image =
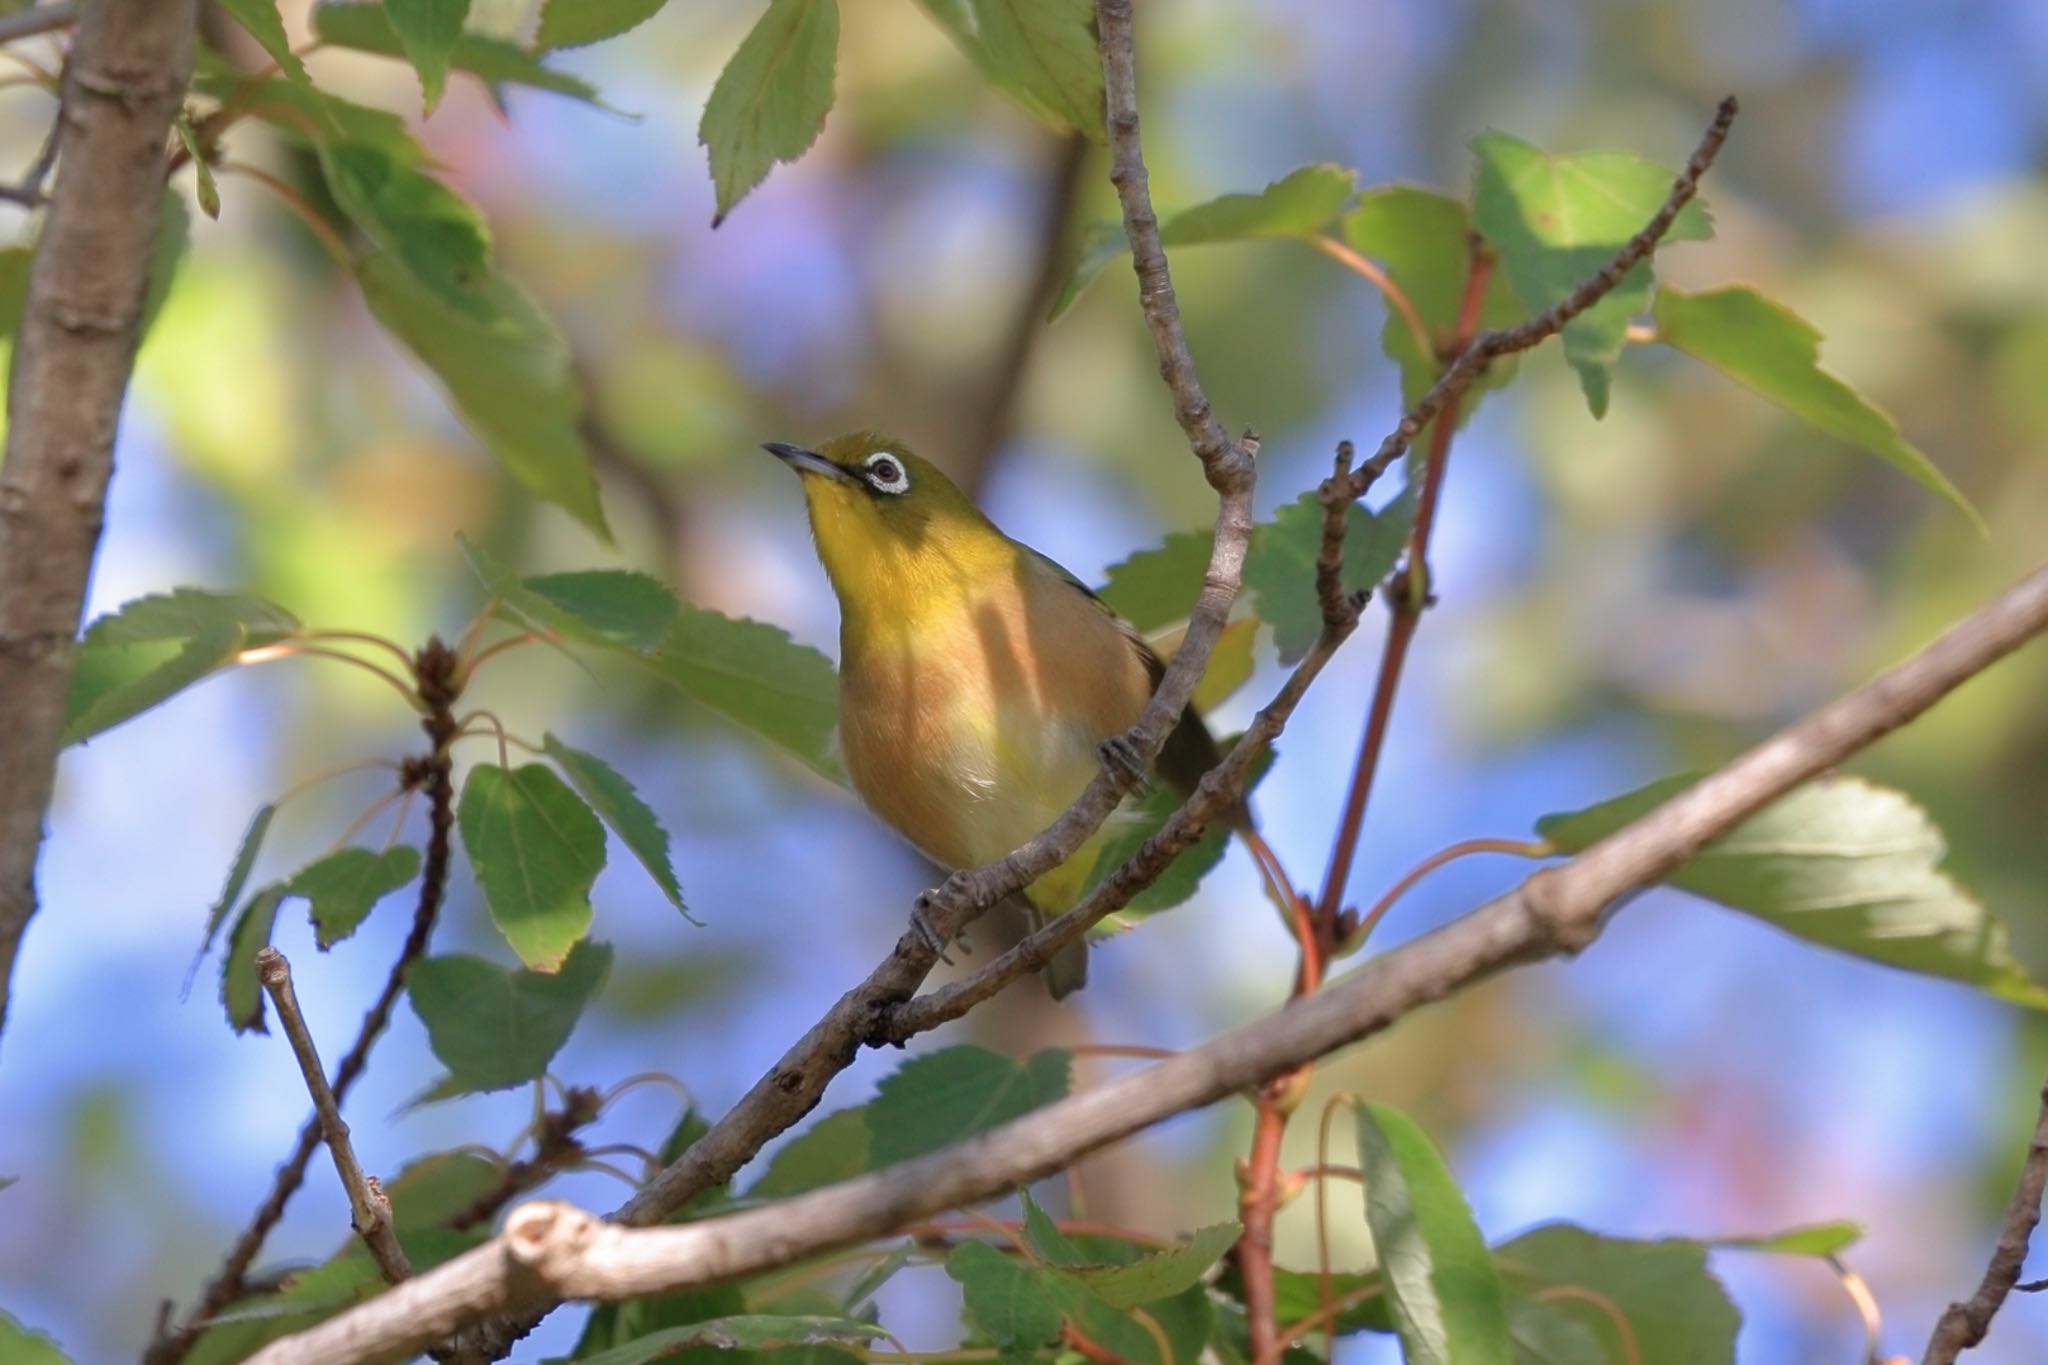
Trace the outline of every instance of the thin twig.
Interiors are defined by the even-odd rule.
[[[267,945],[256,953],[255,963],[259,980],[272,1000],[302,1072],[337,1173],[350,1202],[353,1226],[369,1249],[387,1283],[395,1285],[411,1277],[412,1267],[394,1231],[389,1199],[364,1172],[353,1150],[348,1126],[342,1118],[336,1096],[328,1084],[313,1039],[299,1006],[288,960],[275,948]]]
[[[1923,1357],[1923,1365],[1951,1365],[1962,1352],[1980,1344],[2019,1276],[2027,1255],[2032,1234],[2041,1216],[2044,1191],[2048,1191],[2048,1083],[2043,1084],[2037,1118],[2012,1199],[2008,1204],[1994,1250],[1979,1285],[1969,1300],[1950,1304],[1938,1320]]]
[[[1316,233],[1304,239],[1324,253],[1366,279],[1376,287],[1404,321],[1420,355],[1427,361],[1437,355],[1437,344],[1412,301],[1384,269],[1348,245],[1324,234]]]

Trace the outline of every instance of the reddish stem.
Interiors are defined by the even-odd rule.
[[[1277,1204],[1277,1182],[1281,1144],[1288,1118],[1268,1088],[1258,1097],[1254,1135],[1240,1198],[1241,1219],[1244,1230],[1236,1250],[1246,1312],[1250,1355],[1253,1360],[1266,1359],[1274,1350],[1278,1332],[1273,1274],[1273,1227]]]

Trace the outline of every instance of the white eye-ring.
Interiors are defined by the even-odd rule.
[[[867,456],[863,462],[863,468],[867,484],[878,492],[895,495],[899,495],[908,491],[910,484],[908,472],[901,458],[888,451],[880,451]]]

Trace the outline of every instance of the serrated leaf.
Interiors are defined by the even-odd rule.
[[[1903,794],[1856,778],[1834,776],[1802,785],[1703,849],[1664,878],[1666,883],[1758,917],[1801,938],[1902,969],[1968,983],[1999,997],[2039,1008],[2048,1006],[2048,990],[2031,980],[2009,951],[2006,927],[1939,869],[1946,841],[1924,812]],[[1561,852],[1576,853],[1692,785],[1696,778],[1681,774],[1579,812],[1546,816],[1537,823],[1539,833]]]
[[[1478,162],[1472,216],[1482,236],[1494,248],[1518,296],[1533,313],[1554,305],[1602,268],[1623,244],[1641,230],[1663,203],[1675,178],[1671,171],[1630,153],[1598,152],[1553,156],[1521,139],[1495,131],[1480,136],[1471,143]],[[1564,327],[1565,356],[1578,373],[1591,411],[1598,418],[1607,410],[1610,366],[1619,358],[1628,322],[1648,305],[1652,274],[1648,260],[1628,272],[1619,286]],[[1697,240],[1712,236],[1711,220],[1697,199],[1681,210],[1664,241]]]
[[[567,1040],[581,1012],[603,983],[613,956],[610,946],[587,941],[577,944],[554,973],[509,969],[471,955],[445,955],[417,961],[407,971],[407,988],[412,1007],[427,1030],[432,1051],[459,1085],[472,1092],[504,1089],[537,1079]]]
[[[1200,1228],[1185,1242],[1170,1248],[1148,1251],[1129,1264],[1075,1269],[1068,1272],[1113,1307],[1126,1308],[1177,1295],[1198,1284],[1239,1239],[1242,1228],[1233,1222]]]
[[[1031,1254],[1047,1265],[1055,1268],[1087,1264],[1087,1257],[1033,1198],[1027,1188],[1018,1192],[1022,1209],[1022,1239]]]
[[[1146,1302],[1141,1308],[1125,1309],[1113,1306],[1089,1289],[1074,1270],[1063,1269],[1046,1273],[1057,1303],[1086,1336],[1108,1352],[1135,1365],[1174,1365],[1197,1360],[1214,1331],[1215,1315],[1206,1287],[1194,1286],[1179,1294]],[[1091,1267],[1134,1263],[1144,1254],[1138,1246],[1118,1239],[1076,1236],[1072,1241],[1074,1251]]]
[[[608,538],[589,454],[580,431],[584,400],[573,378],[567,346],[554,324],[511,282],[493,273],[474,291],[486,310],[481,316],[468,316],[413,285],[411,272],[386,252],[377,252],[362,262],[357,275],[367,304],[380,323],[410,349],[441,380],[455,408],[503,466],[531,491],[562,506],[601,538]]]
[[[1265,238],[1309,236],[1329,225],[1343,211],[1355,188],[1356,172],[1334,164],[1324,163],[1301,167],[1256,193],[1229,193],[1179,211],[1161,222],[1161,242],[1167,248]],[[1050,312],[1051,319],[1061,316],[1106,266],[1127,252],[1129,242],[1120,223],[1092,225],[1084,235],[1077,261]]]
[[[1401,369],[1403,405],[1414,405],[1441,371],[1436,352],[1454,341],[1470,263],[1468,211],[1462,201],[1416,186],[1392,185],[1366,190],[1338,225],[1341,238],[1356,251],[1378,262],[1412,305],[1430,334],[1426,350],[1399,311],[1389,305],[1382,329],[1382,349]],[[1504,273],[1496,270],[1489,279],[1480,319],[1481,329],[1511,327],[1527,317]],[[1510,382],[1515,369],[1512,361],[1495,361],[1469,391],[1461,407],[1461,420],[1477,408],[1479,395]],[[1427,436],[1417,436],[1416,447],[1424,447]]]
[[[181,588],[167,595],[153,595],[127,603],[112,615],[101,617],[87,630],[78,648],[61,740],[66,746],[91,737],[156,705],[233,660],[242,650],[274,643],[299,632],[299,623],[279,608],[255,598]]]
[[[509,771],[492,764],[473,767],[465,783],[458,807],[458,828],[495,923],[525,964],[544,972],[554,970],[589,929],[593,914],[588,899],[592,884],[605,863],[605,838],[597,816],[551,769],[537,762]]]
[[[1292,664],[1306,654],[1322,630],[1322,612],[1316,589],[1316,561],[1320,551],[1324,511],[1313,490],[1278,510],[1272,520],[1255,527],[1242,578],[1257,615],[1271,625],[1281,661]],[[1415,495],[1412,486],[1376,513],[1355,502],[1349,510],[1339,583],[1349,593],[1375,588],[1393,569],[1405,544],[1415,515]]]
[[[974,1045],[958,1045],[912,1059],[882,1081],[869,1109],[874,1167],[878,1168],[932,1152],[1008,1121],[1065,1096],[1068,1090],[1070,1055],[1064,1049],[1045,1049],[1022,1063]]]
[[[1078,131],[1100,145],[1103,141],[1104,95],[1092,0],[920,0],[924,8],[987,78],[1017,100],[1027,111],[1057,131]]]
[[[707,147],[716,196],[714,227],[765,177],[775,162],[796,160],[815,140],[832,105],[839,18],[836,0],[771,0],[767,9],[722,71],[710,95],[699,128],[699,143]]]
[[[1361,1102],[1356,1106],[1361,1162],[1366,1191],[1366,1217],[1392,1318],[1408,1365],[1512,1365],[1513,1351],[1501,1279],[1462,1194],[1433,1145],[1413,1120],[1389,1106]]]
[[[1538,1228],[1498,1247],[1495,1254],[1501,1278],[1518,1298],[1541,1295],[1552,1310],[1569,1316],[1599,1340],[1602,1361],[1634,1360],[1639,1365],[1732,1365],[1739,1314],[1707,1266],[1704,1246],[1686,1241],[1643,1242],[1599,1236],[1574,1226],[1555,1224]],[[1614,1316],[1626,1323],[1630,1340],[1624,1344]]]
[[[670,858],[670,837],[658,817],[624,777],[596,756],[566,745],[550,732],[544,736],[544,749],[604,823],[610,827],[640,862],[673,905],[692,923],[701,923],[688,913]]]
[[[510,42],[481,33],[462,32],[448,52],[447,68],[475,75],[487,85],[502,108],[501,87],[508,84],[528,86],[602,106],[597,89],[584,79],[544,65],[532,54]],[[396,58],[406,58],[406,51],[381,2],[322,2],[313,11],[315,34],[326,44]],[[569,0],[568,7],[580,10],[603,8],[599,0]]]
[[[202,941],[193,963],[193,971],[210,950],[221,926],[240,898],[277,810],[276,804],[266,804],[257,810],[239,845],[220,896],[208,914]],[[190,978],[189,972],[186,985],[189,990]]]
[[[460,534],[457,543],[485,589],[508,616],[541,633],[569,641],[632,653],[649,653],[666,640],[680,609],[677,600],[665,587],[643,573],[621,570],[582,571],[525,578]]]
[[[1187,618],[1204,583],[1214,538],[1209,530],[1189,530],[1169,534],[1160,545],[1136,552],[1109,568],[1099,596],[1141,632],[1154,632]]]
[[[830,1113],[780,1149],[770,1161],[767,1169],[748,1191],[748,1198],[781,1198],[848,1179],[875,1168],[868,1106],[859,1106]]]
[[[406,57],[418,73],[426,112],[431,114],[442,96],[452,53],[463,32],[471,0],[384,0],[384,9]]]
[[[473,205],[401,154],[373,143],[323,138],[314,144],[324,179],[337,204],[373,243],[402,265],[414,281],[446,305],[473,320],[487,324],[496,318],[500,304],[489,288],[492,281],[489,236],[482,218]]]
[[[222,967],[221,999],[234,1032],[266,1032],[264,994],[254,960],[257,953],[268,945],[282,896],[282,887],[273,884],[256,892],[240,913],[232,929]]]
[[[357,846],[336,851],[299,870],[283,887],[283,895],[302,897],[310,901],[310,917],[316,931],[316,942],[323,951],[351,935],[377,902],[411,882],[418,875],[421,861],[418,850],[402,846],[379,852]]]
[[[1707,364],[1816,429],[1877,455],[1955,507],[1982,533],[1988,531],[1979,513],[1926,454],[1904,438],[1895,420],[1819,363],[1820,332],[1796,313],[1747,286],[1732,286],[1691,294],[1666,285],[1658,290],[1653,313],[1659,340]]]
[[[1192,897],[1202,881],[1226,855],[1230,831],[1224,823],[1212,824],[1149,885],[1136,894],[1119,914],[1128,920],[1174,909]],[[1103,839],[1084,886],[1090,891],[1140,850],[1144,843],[1161,830],[1185,799],[1186,795],[1162,784],[1128,801]],[[1246,785],[1247,794],[1256,789],[1275,759],[1270,749],[1257,759]]]
[[[747,619],[732,618],[685,602],[663,645],[645,660],[658,677],[704,705],[783,748],[826,779],[844,782],[833,741],[838,721],[838,681],[830,661],[817,651],[796,643],[781,629]]]
[[[1744,1237],[1723,1237],[1711,1239],[1709,1244],[1715,1247],[1781,1254],[1829,1257],[1837,1255],[1865,1236],[1864,1226],[1853,1221],[1841,1220],[1797,1227],[1772,1234]]]
[[[583,46],[617,36],[634,28],[651,18],[663,8],[668,0],[544,0],[535,39],[535,48],[543,52]]]
[[[305,81],[309,78],[302,61],[293,51],[278,8],[277,0],[221,0],[221,8],[255,40],[265,53],[278,63],[280,69],[293,80]]]
[[[802,1315],[750,1314],[709,1320],[656,1331],[616,1347],[580,1358],[584,1365],[642,1365],[696,1347],[750,1351],[819,1343],[860,1343],[890,1336],[879,1326],[846,1318]]]
[[[947,1275],[961,1285],[967,1313],[979,1331],[1007,1352],[1028,1352],[1059,1339],[1062,1315],[1043,1277],[1026,1264],[1012,1258],[985,1243],[972,1241],[957,1246],[946,1258]]]

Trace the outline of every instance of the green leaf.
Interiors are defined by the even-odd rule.
[[[466,537],[458,534],[459,547],[489,595],[499,603],[504,612],[535,631],[564,640],[631,653],[647,654],[665,642],[681,608],[673,595],[654,579],[634,571],[602,570],[546,575],[523,579]]]
[[[1983,532],[1988,531],[1979,513],[1924,452],[1905,439],[1894,419],[1818,363],[1820,334],[1807,320],[1748,286],[1731,286],[1695,294],[1664,286],[1659,288],[1653,309],[1659,340],[1702,361],[1816,429],[1875,454],[1950,503]]]
[[[356,846],[329,854],[297,872],[282,888],[282,895],[308,898],[318,946],[324,950],[350,936],[378,901],[411,882],[418,875],[421,859],[417,849],[401,846],[379,852]]]
[[[1863,1226],[1852,1221],[1843,1220],[1826,1223],[1801,1226],[1773,1234],[1744,1237],[1727,1237],[1711,1239],[1710,1246],[1771,1253],[1825,1257],[1836,1256],[1866,1235]]]
[[[257,810],[238,848],[222,892],[208,915],[202,942],[193,962],[193,971],[211,948],[219,930],[241,895],[277,810],[276,804],[266,804]],[[190,976],[188,972],[186,990],[190,985]]]
[[[733,619],[686,602],[663,645],[646,661],[658,677],[706,706],[786,750],[816,772],[834,781],[843,781],[833,741],[838,721],[838,682],[830,661],[817,651],[798,644],[779,628],[746,619]]]
[[[584,401],[572,375],[567,345],[553,324],[511,281],[492,273],[474,291],[487,310],[480,316],[468,316],[413,285],[411,272],[388,253],[378,252],[362,262],[358,277],[366,301],[375,317],[439,377],[456,409],[498,460],[529,490],[562,506],[599,536],[608,538],[589,455],[579,428]]]
[[[422,89],[425,111],[431,113],[442,96],[452,53],[463,32],[471,0],[384,0],[384,10],[405,54],[418,73]]]
[[[1113,1307],[1127,1308],[1178,1295],[1198,1284],[1239,1239],[1242,1227],[1233,1222],[1200,1228],[1187,1241],[1171,1248],[1149,1251],[1128,1264],[1072,1270],[1068,1272]]]
[[[1264,238],[1311,236],[1335,220],[1353,195],[1356,172],[1325,162],[1301,167],[1257,193],[1230,193],[1180,211],[1161,223],[1161,242],[1167,248]],[[1051,320],[1063,314],[1102,270],[1128,250],[1128,239],[1120,223],[1092,225],[1084,235],[1077,262],[1050,311]]]
[[[1470,264],[1468,211],[1464,202],[1420,187],[1393,184],[1365,191],[1339,225],[1342,239],[1355,250],[1379,263],[1417,312],[1431,339],[1428,349],[1419,344],[1410,325],[1397,309],[1388,305],[1382,331],[1382,349],[1401,369],[1403,405],[1413,406],[1435,380],[1440,369],[1435,351],[1454,342]],[[1495,271],[1489,279],[1479,324],[1484,329],[1511,327],[1527,317],[1503,272]],[[1496,361],[1467,394],[1460,416],[1467,416],[1477,407],[1479,393],[1507,384],[1515,371],[1511,361]]]
[[[221,208],[218,188],[213,169],[204,156],[189,116],[181,113],[174,122],[174,131],[194,168],[197,198],[202,209],[210,219],[218,220]]]
[[[692,923],[702,924],[688,913],[670,858],[670,837],[653,810],[644,802],[626,779],[596,756],[564,744],[550,732],[544,736],[544,751],[566,774],[569,781],[642,864],[672,904]]]
[[[468,775],[459,804],[457,824],[495,923],[525,964],[545,972],[555,970],[592,923],[589,889],[606,862],[603,828],[588,806],[547,766],[532,762],[510,771],[494,765],[478,765]]]
[[[385,1181],[382,1188],[391,1202],[393,1224],[401,1233],[416,1228],[441,1228],[502,1186],[507,1176],[504,1165],[467,1150],[431,1153],[407,1164],[395,1178]]]
[[[0,337],[11,342],[17,337],[26,301],[29,279],[34,254],[32,246],[0,247]]]
[[[767,1169],[748,1191],[749,1199],[781,1198],[842,1181],[874,1169],[869,1106],[858,1106],[831,1113],[780,1149],[770,1161]]]
[[[1033,1255],[1049,1266],[1058,1267],[1080,1266],[1088,1263],[1087,1256],[1058,1226],[1055,1222],[1032,1197],[1028,1189],[1019,1192],[1023,1215],[1022,1233],[1025,1244]]]
[[[71,1365],[70,1359],[48,1335],[30,1330],[17,1319],[0,1309],[0,1358],[12,1365]]]
[[[1045,1049],[1022,1063],[975,1045],[958,1045],[911,1059],[881,1083],[869,1108],[874,1165],[878,1168],[929,1153],[999,1125],[1062,1097],[1068,1092],[1070,1055],[1064,1049]]]
[[[2036,1007],[2048,1007],[2048,990],[2030,979],[2009,951],[2006,927],[1939,869],[1946,841],[1924,812],[1903,794],[1856,778],[1833,776],[1802,785],[1708,846],[1663,878],[1671,885],[1765,920],[1803,939],[1909,971],[1965,982],[2001,998]],[[1537,823],[1539,833],[1561,852],[1576,853],[1694,784],[1695,776],[1681,774],[1582,811],[1546,816]]]
[[[1113,1354],[1136,1365],[1170,1365],[1197,1360],[1214,1330],[1215,1316],[1206,1287],[1196,1286],[1174,1296],[1154,1300],[1133,1311],[1113,1306],[1088,1289],[1075,1271],[1063,1269],[1046,1275],[1061,1309],[1091,1339]],[[1144,1254],[1132,1243],[1100,1237],[1076,1237],[1073,1248],[1093,1266],[1133,1263]],[[1138,1319],[1141,1312],[1150,1325]],[[1163,1354],[1159,1338],[1165,1337]]]
[[[1079,131],[1098,144],[1105,142],[1103,127],[1104,95],[1092,0],[921,0],[924,8],[987,78],[1016,99],[1027,111],[1057,131]]]
[[[1283,1329],[1318,1316],[1322,1310],[1322,1277],[1315,1273],[1274,1268],[1275,1318]],[[1386,1296],[1383,1292],[1364,1297],[1339,1313],[1336,1323],[1339,1336],[1362,1331],[1393,1332]],[[1382,1277],[1375,1271],[1365,1273],[1333,1272],[1329,1279],[1331,1301],[1342,1300],[1379,1285]],[[1242,1283],[1232,1266],[1218,1282],[1235,1296],[1242,1299]]]
[[[222,968],[221,999],[234,1032],[267,1032],[263,992],[254,961],[256,954],[268,945],[282,896],[282,887],[274,884],[257,891],[240,913],[231,932]]]
[[[1411,1118],[1388,1106],[1361,1102],[1357,1107],[1361,1163],[1366,1185],[1366,1214],[1391,1313],[1408,1365],[1511,1365],[1513,1350],[1501,1280],[1462,1195],[1433,1145]]]
[[[814,142],[832,105],[839,18],[836,0],[770,0],[769,6],[718,77],[699,126],[699,142],[708,148],[711,174],[716,191],[715,228],[766,175],[776,161],[793,161]]]
[[[280,69],[293,80],[304,82],[309,78],[302,61],[293,51],[275,0],[222,0],[221,6],[235,22],[253,38],[266,54],[278,63]],[[194,161],[199,161],[195,150]]]
[[[1496,1262],[1503,1280],[1513,1294],[1523,1299],[1543,1294],[1547,1306],[1574,1319],[1600,1341],[1602,1361],[1634,1360],[1640,1365],[1732,1365],[1739,1314],[1707,1267],[1705,1247],[1686,1241],[1642,1242],[1599,1236],[1576,1227],[1558,1224],[1538,1228],[1496,1248]],[[1613,1315],[1625,1322],[1632,1341],[1623,1343]]]
[[[473,320],[488,324],[496,317],[501,303],[493,295],[489,237],[482,219],[474,206],[401,154],[372,143],[322,138],[314,144],[325,180],[337,204],[372,241],[405,267],[414,280],[444,303]]]
[[[1593,1332],[1560,1306],[1549,1301],[1527,1298],[1511,1298],[1507,1305],[1510,1331],[1513,1339],[1515,1365],[1609,1365],[1610,1358]]]
[[[613,957],[609,945],[587,942],[578,944],[555,973],[506,969],[477,956],[445,955],[417,961],[407,971],[407,986],[413,1009],[427,1029],[433,1053],[467,1092],[501,1090],[539,1078],[568,1038],[580,1014],[602,984]]]
[[[1481,135],[1471,143],[1478,160],[1473,216],[1479,231],[1495,249],[1516,293],[1533,313],[1561,301],[1611,260],[1616,251],[1646,225],[1666,198],[1675,177],[1671,171],[1630,153],[1598,152],[1552,156],[1520,138],[1496,132]],[[1610,366],[1619,358],[1628,322],[1648,305],[1652,275],[1648,260],[1628,272],[1619,286],[1564,327],[1565,356],[1576,369],[1593,415],[1604,416],[1608,399]],[[1682,209],[1664,241],[1704,239],[1712,234],[1711,219],[1696,200]]]
[[[1106,582],[1099,594],[1115,611],[1142,632],[1153,632],[1187,618],[1203,585],[1214,539],[1210,530],[1190,530],[1169,534],[1159,546],[1139,551],[1109,568]]]
[[[181,588],[168,595],[148,596],[125,604],[116,613],[100,618],[87,630],[78,650],[61,739],[66,746],[89,738],[156,705],[233,660],[240,651],[278,642],[299,632],[299,623],[281,609],[254,598]]]
[[[668,1357],[693,1347],[712,1347],[727,1350],[754,1351],[808,1344],[860,1343],[890,1336],[878,1325],[837,1317],[801,1315],[751,1314],[707,1320],[657,1331],[608,1350],[580,1357],[584,1365],[636,1365]]]
[[[872,1300],[884,1285],[909,1264],[918,1248],[914,1242],[906,1240],[898,1245],[888,1256],[870,1265],[848,1288],[843,1301],[850,1316],[864,1317],[873,1311]]]
[[[1321,546],[1324,511],[1313,490],[1278,510],[1273,520],[1255,527],[1242,579],[1258,615],[1272,626],[1281,662],[1294,663],[1312,647],[1322,628],[1322,613],[1315,586],[1316,562]],[[1339,583],[1348,593],[1373,589],[1395,568],[1415,515],[1415,493],[1412,486],[1377,513],[1355,502],[1349,510]]]
[[[182,196],[167,188],[161,201],[157,233],[153,243],[149,274],[141,311],[140,334],[146,342],[190,247],[190,215]]]
[[[1137,894],[1119,914],[1127,919],[1155,914],[1178,907],[1194,896],[1202,881],[1224,858],[1231,833],[1226,825],[1219,823],[1210,825],[1193,845],[1184,850],[1153,882]],[[1086,889],[1093,889],[1139,852],[1145,842],[1160,831],[1186,798],[1182,793],[1162,785],[1128,801],[1105,836],[1086,880]],[[1255,789],[1275,760],[1270,748],[1255,761],[1246,788],[1247,793]]]
[[[476,76],[488,86],[496,103],[503,107],[502,85],[515,84],[541,89],[601,106],[597,88],[575,76],[543,65],[534,55],[512,43],[480,33],[464,32],[457,38],[447,57],[447,66]],[[325,44],[391,57],[406,57],[406,51],[381,2],[343,3],[324,0],[313,11],[315,33]],[[563,0],[556,8],[600,10],[604,0]]]
[[[543,52],[578,47],[598,42],[629,31],[652,17],[663,8],[667,0],[543,0],[534,47]]]
[[[956,1246],[946,1259],[947,1274],[962,1286],[967,1313],[981,1333],[1006,1352],[1024,1354],[1058,1340],[1063,1316],[1044,1278],[1027,1264],[1014,1259],[983,1242],[969,1241]]]

